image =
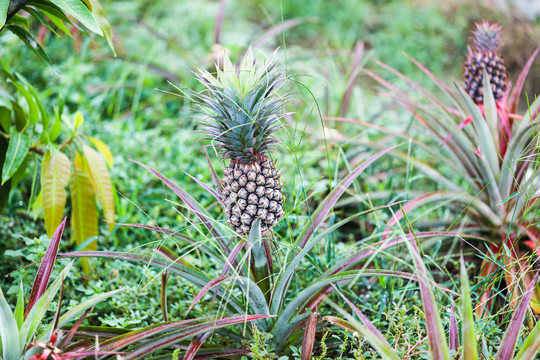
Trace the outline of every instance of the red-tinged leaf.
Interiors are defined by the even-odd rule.
[[[60,317],[60,313],[62,308],[62,304],[64,291],[64,279],[62,276],[61,288],[59,296],[58,305],[53,319],[52,334],[51,336],[55,334],[56,331],[58,326],[58,322]]]
[[[193,267],[193,265],[186,261],[176,254],[170,249],[167,247],[163,245],[158,245],[157,247],[153,249],[153,251],[159,254],[172,261],[188,267]]]
[[[186,204],[199,218],[208,230],[209,230],[219,243],[222,248],[222,250],[228,252],[228,245],[224,242],[224,238],[213,222],[216,222],[206,215],[206,212],[200,206],[189,194],[176,184],[166,177],[154,169],[139,162],[134,160],[132,161],[148,170],[157,177],[178,196],[183,200]]]
[[[196,336],[195,337],[191,342],[186,350],[183,360],[193,360],[197,352],[200,348],[204,342],[211,334],[211,332],[207,332]]]
[[[449,336],[449,347],[450,351],[457,351],[460,345],[459,342],[459,335],[457,322],[456,317],[454,302],[452,302],[451,307],[450,313]]]
[[[72,359],[90,357],[95,357],[103,355],[121,355],[128,354],[127,352],[107,351],[103,351],[98,350],[94,351],[85,351],[77,352],[79,351],[63,353],[62,352],[61,359]]]
[[[205,153],[208,165],[211,172],[212,179],[216,190],[219,192],[221,192],[222,188],[221,183],[217,174],[212,164],[208,155],[208,153],[205,148]]]
[[[413,209],[426,204],[443,200],[454,200],[458,202],[463,203],[479,212],[482,216],[486,218],[486,221],[491,221],[496,226],[503,222],[496,213],[485,203],[476,197],[473,197],[465,193],[461,193],[446,191],[434,191],[436,192],[427,193],[418,197],[418,198],[411,200],[396,213],[391,218],[386,225],[383,235],[383,239],[387,239],[391,232],[391,227],[398,223],[399,220],[403,218],[404,214]]]
[[[83,251],[79,252],[71,252],[60,254],[57,257],[80,258],[78,257],[103,258],[118,259],[139,264],[144,263],[157,268],[170,271],[192,282],[193,283],[202,287],[210,280],[201,272],[195,268],[182,266],[181,264],[173,263],[166,259],[162,259],[149,255],[141,255],[133,253],[129,253],[106,251]]]
[[[529,71],[537,55],[540,50],[540,47],[537,47],[531,56],[528,60],[521,72],[515,85],[511,91],[509,96],[508,103],[509,113],[517,113],[519,101],[524,83],[527,77]]]
[[[222,200],[222,198],[221,194],[217,192],[206,184],[199,180],[197,178],[186,172],[183,172],[188,176],[207,191],[209,193],[224,207],[225,205]]]
[[[302,234],[298,237],[297,244],[302,249],[315,231],[330,212],[337,201],[350,185],[364,170],[376,160],[385,154],[393,150],[402,145],[403,144],[398,144],[379,152],[372,156],[352,170],[332,191],[331,193],[327,195],[313,214],[311,226],[305,226]]]
[[[487,242],[487,238],[480,237],[475,235],[451,232],[420,232],[422,233],[410,234],[403,234],[398,237],[381,241],[370,246],[368,250],[362,250],[353,254],[348,258],[332,267],[328,272],[333,275],[350,268],[359,262],[384,250],[403,243],[410,241],[416,237],[418,239],[443,236],[464,238],[468,238]]]
[[[507,329],[495,358],[497,360],[509,360],[513,359],[518,338],[521,332],[521,328],[527,312],[527,308],[530,302],[536,283],[538,276],[538,272],[529,285],[512,317]]]
[[[427,97],[431,102],[435,104],[442,109],[446,109],[442,102],[429,91],[417,83],[413,81],[408,77],[384,63],[379,61],[375,60],[375,63],[390,72],[397,76],[419,91]]]
[[[438,78],[428,69],[408,54],[404,53],[405,56],[411,61],[420,69],[445,92],[449,94],[453,93],[452,92],[448,87],[441,82],[439,78]]]
[[[188,317],[187,316],[195,304],[213,287],[219,284],[225,280],[229,278],[229,276],[219,276],[213,279],[201,289],[192,302],[188,308],[184,316],[184,317]]]
[[[356,315],[358,316],[361,321],[371,333],[384,342],[387,342],[383,335],[363,313],[357,306],[340,291],[338,291],[338,293],[347,303],[353,310]]]
[[[204,333],[213,331],[220,328],[249,321],[264,319],[272,316],[269,315],[240,315],[217,319],[206,319],[201,323],[200,319],[186,320],[165,324],[158,324],[120,336],[118,340],[114,339],[108,340],[100,347],[105,350],[117,350],[132,345],[129,355],[125,356],[125,360],[142,358],[153,352],[168,346]],[[143,340],[156,335],[161,335],[158,339],[140,343]],[[198,320],[199,324],[195,324]]]
[[[236,259],[241,250],[244,246],[244,241],[241,241],[237,243],[237,244],[233,249],[230,254],[224,267],[221,273],[222,276],[226,274],[236,261]]]
[[[46,251],[36,274],[24,316],[25,318],[36,303],[46,290],[55,261],[56,260],[59,243],[61,239],[66,222],[66,218],[65,217],[56,230]]]
[[[219,262],[222,262],[221,257],[215,255],[210,249],[205,246],[201,244],[201,242],[180,234],[176,232],[160,227],[139,224],[115,223],[115,225],[120,226],[132,227],[137,228],[141,228],[159,232],[176,238],[187,242],[194,245],[203,252]]]
[[[309,360],[312,358],[312,354],[315,341],[316,330],[318,318],[318,313],[314,311],[309,317],[306,324],[303,339],[301,356],[301,360]]]
[[[430,344],[430,349],[433,359],[442,360],[448,359],[448,347],[436,303],[431,289],[431,285],[427,275],[427,270],[422,260],[417,242],[417,239],[412,239],[410,243],[411,253],[418,275],[418,279],[425,317],[429,344]]]
[[[235,358],[250,354],[252,352],[248,349],[223,348],[213,348],[211,349],[200,349],[194,359],[195,360],[217,359],[222,358]]]
[[[91,310],[89,307],[84,313],[77,321],[73,327],[72,327],[68,333],[68,334],[63,340],[61,344],[60,348],[65,348],[69,345],[75,334],[82,324],[82,323],[88,314],[89,314]]]
[[[161,273],[161,308],[163,316],[163,321],[167,322],[168,320],[167,296],[167,282],[169,274],[168,270]]]
[[[341,102],[340,111],[340,115],[341,117],[345,116],[349,107],[350,100],[359,71],[360,66],[362,60],[364,56],[364,49],[365,49],[363,41],[357,41],[352,56],[352,65],[350,73],[347,81],[347,85]]]

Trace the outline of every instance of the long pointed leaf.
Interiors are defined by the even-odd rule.
[[[463,347],[463,355],[465,360],[478,360],[478,345],[476,337],[473,311],[468,276],[463,259],[462,257],[460,260],[462,295],[462,309],[463,323],[462,327]]]
[[[536,281],[538,277],[538,272],[529,285],[512,317],[501,343],[501,344],[495,358],[497,360],[512,360],[515,350],[518,338],[521,332],[521,327],[526,316],[527,308],[529,304],[536,285]]]
[[[17,323],[11,309],[5,298],[1,289],[0,290],[0,337],[2,352],[2,356],[4,360],[19,360],[22,354]]]
[[[417,271],[425,317],[431,354],[433,359],[440,360],[445,360],[449,359],[448,354],[448,347],[437,306],[432,292],[430,283],[427,277],[427,270],[421,258],[416,238],[411,240],[411,242],[406,242],[409,248]]]
[[[336,202],[356,178],[370,165],[376,160],[385,154],[402,145],[398,144],[382,151],[381,151],[367,159],[366,161],[359,165],[334,188],[331,193],[326,196],[314,213],[311,226],[306,226],[299,237],[296,243],[302,249],[315,231],[326,217]]]
[[[209,217],[204,209],[184,190],[169,179],[164,176],[157,171],[139,162],[133,160],[134,162],[143,167],[152,173],[160,179],[168,187],[185,202],[188,207],[193,210],[210,232],[213,234],[225,253],[229,253],[228,245],[224,241],[225,236],[221,232],[216,225],[216,222]]]
[[[28,314],[42,295],[45,293],[57,255],[59,245],[67,219],[65,217],[56,230],[46,251],[41,261],[41,263],[36,274],[24,316],[25,319]]]

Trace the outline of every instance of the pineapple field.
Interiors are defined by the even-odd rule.
[[[520,1],[325,0],[204,0],[198,1],[0,0],[0,360],[125,359],[236,359],[240,360],[415,359],[454,360],[461,359],[540,360],[540,58],[540,15]]]

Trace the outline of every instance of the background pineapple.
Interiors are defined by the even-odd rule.
[[[482,104],[484,92],[483,85],[483,68],[485,68],[489,78],[495,100],[497,101],[503,98],[507,88],[507,71],[502,58],[498,56],[497,51],[500,45],[500,34],[502,27],[497,24],[491,24],[485,20],[481,24],[476,23],[476,29],[473,33],[473,44],[474,50],[470,47],[464,63],[464,74],[465,90],[477,104]]]
[[[283,198],[279,176],[270,155],[274,145],[278,140],[271,135],[281,127],[279,120],[286,115],[281,112],[287,97],[275,94],[285,80],[284,72],[279,70],[273,58],[258,67],[250,48],[237,69],[226,55],[223,61],[223,70],[216,65],[217,72],[216,77],[201,68],[196,78],[206,87],[206,93],[194,94],[203,111],[204,117],[199,119],[203,125],[201,132],[205,133],[213,148],[217,148],[223,159],[231,159],[230,164],[225,168],[221,192],[229,222],[239,234],[248,233],[254,220],[260,217],[262,232],[276,225],[283,216]]]

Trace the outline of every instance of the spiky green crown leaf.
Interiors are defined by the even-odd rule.
[[[500,36],[502,28],[503,27],[496,23],[492,24],[485,20],[480,23],[481,24],[476,23],[476,30],[473,31],[473,44],[477,51],[481,52],[486,53],[490,52],[495,53],[498,49],[500,45]]]
[[[287,100],[287,96],[280,96],[276,93],[285,80],[284,72],[279,69],[273,57],[266,61],[261,66],[257,66],[251,47],[242,60],[240,66],[235,68],[226,55],[223,61],[223,69],[216,65],[217,70],[216,77],[204,69],[198,69],[197,79],[205,87],[205,91],[194,95],[202,110],[204,116],[198,118],[204,126],[199,130],[207,135],[205,139],[210,140],[213,147],[220,148],[220,154],[226,159],[245,164],[249,164],[268,156],[277,140],[271,135],[281,127],[279,120],[285,116],[282,111],[283,105]]]

